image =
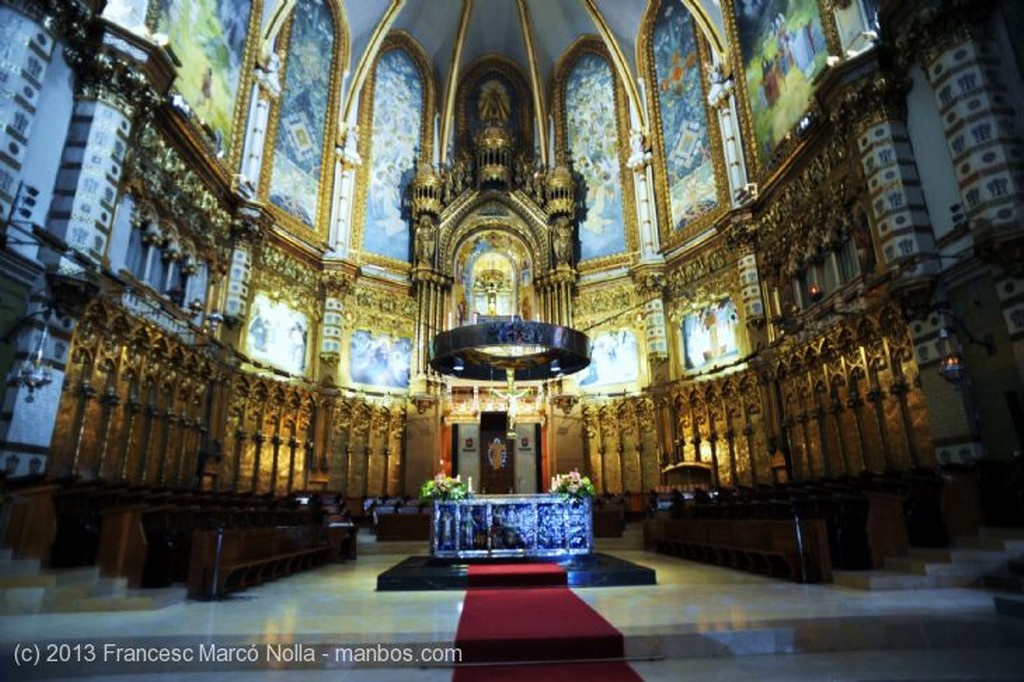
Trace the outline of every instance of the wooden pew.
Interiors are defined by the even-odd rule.
[[[658,518],[645,521],[644,532],[645,549],[742,570],[767,574],[803,583],[832,581],[832,565],[829,555],[827,529],[823,519],[786,520],[774,519],[706,519],[700,518],[670,519]]]
[[[219,598],[232,591],[260,585],[264,582],[314,567],[326,561],[330,548],[320,526],[307,524],[294,526],[235,529],[201,530],[194,532],[188,583],[189,596],[193,598]],[[221,543],[218,557],[218,539]]]

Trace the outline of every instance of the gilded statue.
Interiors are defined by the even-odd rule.
[[[572,256],[572,227],[570,221],[566,218],[562,217],[555,222],[553,228],[552,241],[556,264],[570,264]]]
[[[424,215],[419,218],[419,223],[416,230],[415,240],[417,261],[428,265],[432,263],[435,249],[436,239],[436,228],[432,218],[428,215]]]

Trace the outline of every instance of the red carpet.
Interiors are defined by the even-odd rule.
[[[625,653],[622,634],[565,586],[565,570],[553,564],[508,564],[504,565],[470,565],[469,576],[471,588],[467,591],[456,637],[456,646],[461,649],[463,665],[455,669],[454,682],[518,680],[572,679],[585,678],[590,682],[641,680],[628,665],[620,660],[602,661],[598,659],[621,659]],[[498,585],[523,585],[518,588],[493,589]],[[475,589],[479,586],[486,586],[492,589]]]
[[[468,569],[467,578],[467,584],[470,588],[548,586],[565,586],[567,582],[567,574],[564,568],[555,564],[545,563],[525,563],[523,564],[471,564]]]

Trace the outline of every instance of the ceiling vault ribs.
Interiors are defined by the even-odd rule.
[[[602,39],[607,46],[616,70],[625,89],[632,108],[638,119],[643,130],[648,130],[646,105],[641,100],[635,78],[626,61],[613,32],[593,0],[581,0],[592,19]]]
[[[391,4],[379,23],[358,64],[345,101],[344,115],[342,119],[346,124],[353,119],[353,107],[372,68],[382,43],[398,15],[405,4],[407,0],[392,0]]]
[[[473,0],[463,0],[462,8],[457,36],[453,46],[446,84],[443,106],[442,127],[440,141],[441,148],[437,154],[443,166],[450,160],[446,158],[449,147],[449,141],[454,123],[454,115],[459,74],[462,55],[469,27],[473,9]]]
[[[535,45],[529,11],[526,5],[526,0],[517,0],[517,4],[521,28],[529,62],[531,91],[535,104],[535,134],[541,158],[547,157],[549,150],[546,101],[543,95],[544,91],[542,86],[539,66],[536,55]],[[554,166],[555,158],[545,158],[547,165]]]

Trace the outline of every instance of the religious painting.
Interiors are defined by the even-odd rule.
[[[754,126],[758,155],[762,162],[768,159],[775,147],[803,114],[813,93],[812,81],[824,69],[828,53],[817,0],[736,0],[734,7],[740,47],[745,70],[745,80]]]
[[[581,261],[625,252],[626,248],[624,212],[620,192],[621,183],[618,150],[618,133],[615,102],[615,83],[611,67],[602,56],[585,52],[572,68],[566,84],[565,102],[568,145],[574,169],[583,177],[586,193],[579,229]]]
[[[350,339],[350,375],[352,382],[387,388],[408,388],[412,353],[412,340],[407,337],[393,337],[387,334],[377,334],[367,330],[355,330]]]
[[[486,125],[498,125],[506,128],[510,133],[514,133],[520,114],[520,108],[515,87],[502,74],[492,73],[477,83],[470,95],[467,111],[469,118],[469,131],[471,136],[476,136]]]
[[[270,201],[312,229],[316,221],[328,111],[331,71],[334,51],[335,29],[332,14],[325,0],[298,0],[292,20],[279,114],[277,134],[271,174]]]
[[[684,366],[687,371],[720,364],[724,361],[737,358],[739,354],[739,320],[736,305],[729,297],[717,303],[707,306],[684,316],[681,327],[684,350]]]
[[[672,228],[679,231],[717,206],[717,188],[708,133],[708,124],[694,24],[688,10],[681,4],[665,0],[661,5],[653,33],[653,57],[657,80],[657,99],[659,108]]]
[[[417,151],[421,144],[421,127],[424,103],[424,87],[418,68],[410,56],[403,49],[393,49],[381,56],[376,68],[373,99],[372,144],[363,243],[364,250],[389,258],[406,262],[410,260],[410,240],[408,216],[403,212],[402,198],[416,171]]]
[[[232,144],[231,133],[235,106],[243,64],[246,40],[252,5],[248,0],[158,0],[157,32],[168,36],[169,44],[181,62],[174,85],[188,103],[197,117],[209,126],[222,149],[227,152]]]
[[[286,302],[272,300],[266,293],[259,292],[254,296],[246,329],[246,352],[253,361],[265,363],[291,374],[302,375],[307,372],[308,319],[306,315],[291,308]]]
[[[637,338],[632,330],[622,329],[601,333],[593,339],[590,365],[579,376],[579,386],[588,389],[612,385],[636,382],[639,377],[639,354]]]

